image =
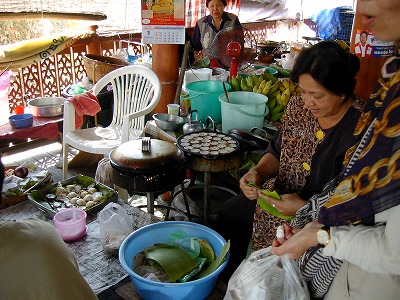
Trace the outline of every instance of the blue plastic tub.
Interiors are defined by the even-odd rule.
[[[122,266],[128,273],[132,282],[136,292],[144,299],[169,300],[178,300],[182,299],[199,300],[204,299],[211,294],[217,282],[219,273],[226,267],[228,259],[213,273],[203,278],[185,283],[163,283],[152,281],[138,275],[132,270],[133,258],[137,253],[143,251],[147,246],[152,246],[156,243],[165,242],[167,236],[178,229],[185,232],[191,236],[207,240],[213,248],[217,257],[226,242],[217,232],[203,225],[190,222],[170,221],[152,224],[144,227],[130,234],[122,243],[119,252],[119,260]]]
[[[12,128],[18,129],[32,126],[33,122],[33,114],[26,113],[24,114],[19,114],[13,115],[9,117],[9,122]]]

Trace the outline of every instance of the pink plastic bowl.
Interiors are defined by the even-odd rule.
[[[86,229],[87,231],[86,223],[86,219],[87,215],[85,211],[79,208],[67,208],[69,209],[64,209],[60,211],[55,214],[53,220],[57,230],[64,241],[72,241],[80,238],[86,235]]]

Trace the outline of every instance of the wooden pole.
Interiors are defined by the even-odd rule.
[[[174,103],[175,93],[176,95],[177,84],[179,72],[179,45],[173,44],[152,44],[152,69],[157,75],[162,85],[162,92],[161,97],[159,103],[153,112],[156,113],[167,113],[167,104]]]
[[[355,93],[360,96],[363,100],[367,101],[373,91],[380,76],[381,72],[381,68],[388,58],[389,57],[376,58],[378,57],[359,57],[360,61],[360,71],[357,77],[357,84],[355,88]],[[351,37],[350,51],[354,54],[355,46],[355,41],[357,30],[364,30],[362,23],[362,19],[356,8]]]
[[[174,100],[174,103],[179,104],[180,104],[180,95],[184,78],[186,68],[188,59],[188,55],[190,48],[190,41],[187,41],[185,44],[182,60],[177,86],[176,92]]]

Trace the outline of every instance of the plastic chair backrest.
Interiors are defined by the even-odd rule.
[[[114,104],[113,105],[113,117],[110,126],[122,127],[124,116],[137,112],[140,114],[131,119],[129,127],[134,129],[143,130],[145,123],[145,115],[151,112],[157,104],[161,95],[161,84],[156,74],[148,68],[143,66],[132,65],[119,68],[105,75],[94,85],[93,90],[94,94],[98,95],[105,86],[111,83],[113,91]]]

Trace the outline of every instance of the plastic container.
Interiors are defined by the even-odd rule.
[[[219,81],[209,80],[204,81],[198,81],[188,84],[186,88],[189,93],[187,97],[190,99],[191,106],[191,110],[198,110],[198,118],[204,123],[209,115],[215,120],[217,124],[221,123],[222,119],[221,114],[221,106],[219,102],[219,96],[224,93],[223,83]],[[225,83],[225,86],[228,92],[231,90],[231,86],[229,83]]]
[[[17,129],[24,128],[32,126],[33,122],[33,114],[29,114],[21,113],[23,114],[18,114],[10,116],[9,118],[9,122],[12,128]]]
[[[226,98],[225,94],[220,95],[219,100],[221,104],[222,124],[222,130],[225,134],[232,128],[248,131],[255,127],[258,128],[263,128],[264,118],[268,114],[269,110],[267,105],[268,97],[259,93],[240,91],[228,92],[229,104]]]
[[[86,235],[87,228],[86,224],[86,220],[87,214],[83,209],[77,208],[68,208],[59,211],[54,215],[53,220],[56,228],[60,235],[64,241],[73,241],[81,238]]]
[[[119,259],[122,266],[128,273],[134,286],[136,292],[144,299],[164,299],[178,300],[182,299],[199,300],[205,299],[213,290],[217,282],[219,273],[226,267],[228,259],[215,271],[211,274],[203,278],[185,283],[166,283],[151,281],[133,272],[132,268],[133,258],[137,253],[143,251],[147,246],[152,246],[156,243],[165,242],[168,235],[177,230],[181,230],[192,236],[207,240],[214,250],[217,256],[221,252],[223,245],[227,242],[217,232],[203,225],[191,222],[172,221],[160,222],[146,226],[130,234],[123,242],[119,251]]]
[[[0,112],[1,110],[0,119],[0,126],[9,122],[10,110],[8,94],[5,90],[4,92],[0,92]]]
[[[209,68],[202,68],[198,69],[190,69],[185,71],[183,86],[186,87],[189,83],[197,81],[211,80],[213,70]]]
[[[13,72],[9,70],[8,70],[0,76],[0,93],[4,93],[4,92],[8,93],[10,85],[11,79],[12,74],[13,76]]]

